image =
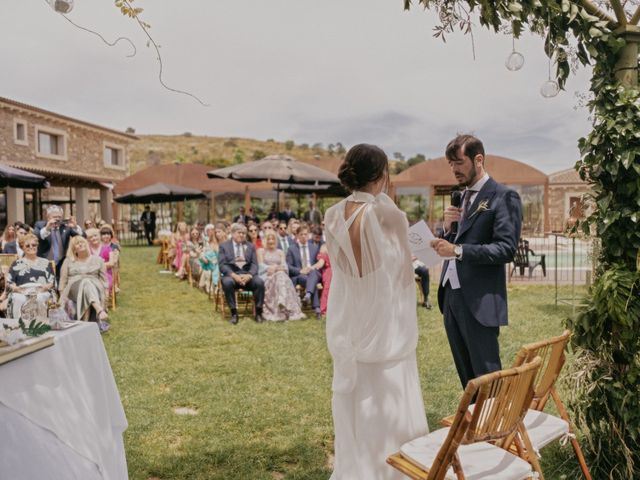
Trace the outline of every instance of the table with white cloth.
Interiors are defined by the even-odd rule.
[[[58,480],[120,480],[128,478],[122,433],[127,429],[127,422],[106,352],[96,323],[83,322],[66,330],[54,332],[55,341],[53,345],[0,366],[0,480],[33,480],[37,479]]]

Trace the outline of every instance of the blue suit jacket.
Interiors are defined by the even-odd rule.
[[[302,259],[300,245],[297,243],[292,243],[289,248],[286,255],[286,260],[289,270],[290,277],[294,278],[300,275],[300,271],[302,268]],[[309,260],[312,265],[316,263],[319,250],[318,246],[309,241],[307,242],[309,255],[310,256]]]
[[[228,240],[220,244],[219,249],[218,256],[219,269],[222,276],[231,276],[232,273],[244,274],[248,273],[255,277],[258,275],[258,265],[255,247],[249,242],[243,242],[245,260],[247,262],[241,270],[235,263],[235,254],[232,240]]]
[[[48,258],[52,246],[51,241],[51,234],[44,239],[41,238],[41,230],[47,225],[47,221],[37,221],[34,226],[34,233],[38,239],[38,245],[37,254],[39,257]],[[62,244],[62,255],[58,265],[57,264],[58,271],[60,271],[60,267],[66,255],[71,237],[78,235],[77,231],[68,227],[69,226],[63,224],[59,228]]]
[[[519,194],[490,178],[478,193],[469,209],[469,213],[466,220],[462,222],[456,238],[450,235],[443,237],[450,242],[462,245],[463,251],[462,259],[456,263],[456,267],[463,297],[466,304],[476,320],[483,325],[491,327],[507,325],[508,319],[505,265],[512,261],[520,238],[522,218],[522,208]],[[444,261],[438,292],[439,307],[443,309],[444,292],[442,281],[448,265],[448,261]],[[478,206],[484,202],[488,209],[479,209]]]

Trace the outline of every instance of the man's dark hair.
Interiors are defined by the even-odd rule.
[[[485,152],[482,141],[472,135],[466,134],[456,135],[456,137],[448,143],[445,152],[445,156],[447,160],[462,160],[462,158],[457,155],[463,155],[469,157],[472,161],[480,153],[484,158]]]
[[[323,233],[323,231],[321,227],[319,226],[315,226],[311,229],[311,233],[314,235],[320,235],[320,237]]]

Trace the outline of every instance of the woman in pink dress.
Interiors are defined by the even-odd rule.
[[[323,287],[320,304],[320,309],[322,316],[326,315],[331,280],[332,278],[332,272],[330,260],[327,248],[323,243],[318,254],[318,263],[322,262],[321,272],[322,274],[322,283]]]
[[[119,255],[119,246],[113,242],[113,231],[110,225],[103,225],[100,229],[100,248],[98,254],[103,260],[105,264],[109,291],[111,291],[113,280],[113,267],[117,266]]]

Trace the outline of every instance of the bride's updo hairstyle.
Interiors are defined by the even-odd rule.
[[[338,172],[338,176],[343,186],[350,191],[359,190],[371,183],[379,180],[384,176],[388,174],[388,159],[384,151],[375,145],[365,144],[359,144],[354,146],[348,151],[344,160]]]

